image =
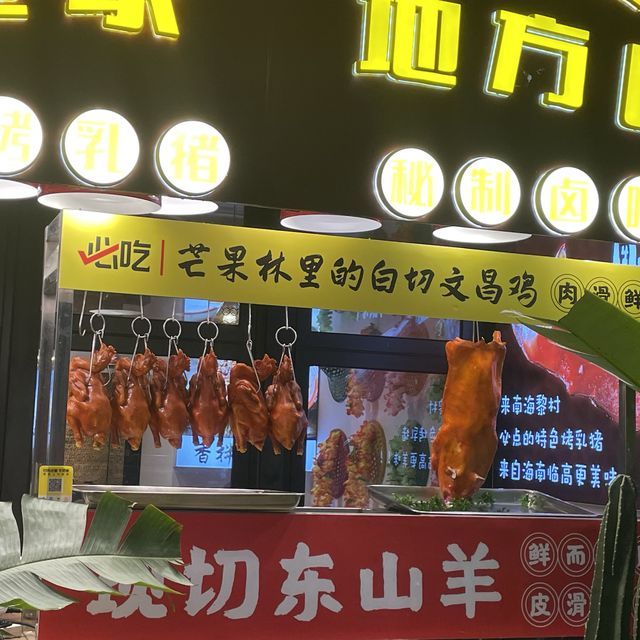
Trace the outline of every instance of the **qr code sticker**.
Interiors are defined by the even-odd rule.
[[[58,493],[62,492],[63,486],[63,480],[60,478],[48,478],[48,493]]]

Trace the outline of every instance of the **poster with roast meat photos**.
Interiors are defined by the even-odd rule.
[[[618,423],[619,384],[616,378],[576,355],[566,351],[521,325],[507,325],[502,328],[503,339],[507,342],[507,354],[504,366],[502,396],[497,421],[498,448],[493,469],[493,479],[495,487],[534,489],[566,500],[598,504],[606,503],[608,485],[621,469],[621,435]]]
[[[322,367],[317,378],[317,447],[312,468],[307,478],[308,502],[316,506],[363,508],[369,504],[367,484],[387,484],[411,486],[423,486],[429,483],[430,446],[441,424],[442,400],[445,376],[440,374],[364,369]],[[447,322],[424,318],[397,317],[397,322],[380,334],[392,337],[419,337],[440,339],[452,332]],[[371,331],[370,325],[364,330]]]

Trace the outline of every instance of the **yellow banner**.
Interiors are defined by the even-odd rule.
[[[60,263],[60,288],[286,306],[374,312],[496,322],[505,322],[504,309],[555,319],[565,314],[587,289],[639,318],[640,314],[640,268],[574,260],[413,244],[123,216],[64,212],[63,217]]]

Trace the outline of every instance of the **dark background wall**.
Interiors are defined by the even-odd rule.
[[[381,213],[372,193],[372,175],[379,160],[395,146],[414,145],[429,149],[441,163],[449,186],[457,169],[475,155],[493,155],[510,163],[521,178],[524,198],[511,227],[536,230],[527,196],[540,172],[565,163],[587,170],[602,192],[601,223],[589,230],[588,236],[611,235],[605,209],[607,194],[619,180],[639,171],[640,134],[620,130],[613,124],[622,47],[627,43],[640,41],[640,16],[614,0],[463,0],[458,86],[450,91],[395,83],[379,77],[353,77],[352,68],[359,55],[363,8],[356,0],[173,0],[182,32],[177,42],[154,38],[150,32],[134,35],[102,31],[99,17],[65,17],[63,0],[30,1],[31,20],[20,24],[0,23],[0,93],[25,99],[45,122],[45,149],[28,176],[45,181],[70,181],[58,155],[59,138],[66,124],[81,111],[98,106],[115,109],[127,117],[139,133],[143,152],[138,170],[121,186],[152,193],[163,189],[151,166],[154,145],[163,131],[174,122],[190,118],[205,119],[220,128],[233,151],[231,175],[215,196],[225,201],[343,212]],[[555,87],[556,58],[525,52],[515,94],[506,100],[482,93],[494,32],[490,14],[501,7],[525,14],[540,13],[591,32],[585,105],[574,114],[539,107],[538,95]],[[440,223],[457,217],[447,195],[431,221]]]
[[[396,84],[381,78],[356,78],[350,70],[359,53],[362,7],[356,0],[174,0],[182,33],[177,43],[153,38],[151,34],[127,35],[101,31],[99,18],[65,18],[63,0],[29,1],[31,20],[17,24],[0,23],[0,94],[24,99],[39,115],[45,128],[45,148],[26,178],[44,182],[71,182],[59,156],[59,138],[66,124],[81,111],[98,106],[117,110],[131,121],[141,138],[141,164],[121,188],[156,193],[163,189],[152,168],[153,146],[163,131],[176,121],[192,118],[207,120],[224,132],[232,151],[232,172],[215,197],[223,201],[343,212],[380,213],[370,186],[378,159],[395,146],[416,145],[430,150],[441,162],[448,183],[465,160],[477,155],[494,155],[510,163],[520,176],[525,195],[541,172],[558,164],[575,164],[592,175],[602,193],[601,221],[589,231],[589,236],[612,237],[603,207],[607,192],[622,178],[639,171],[640,135],[616,129],[614,118],[619,65],[623,44],[640,41],[640,16],[611,0],[464,0],[458,86],[450,92]],[[27,487],[38,330],[43,228],[52,216],[34,204],[0,203],[0,460],[2,464],[2,499],[16,497]],[[482,88],[494,32],[489,15],[498,8],[550,15],[565,23],[591,30],[589,73],[584,107],[573,115],[538,107],[537,94],[554,87],[556,61],[549,57],[525,54],[521,78],[532,75],[532,82],[522,81],[515,95],[505,101],[482,94]],[[511,228],[536,229],[529,205],[525,198]],[[441,223],[456,217],[447,198],[430,221]]]
[[[44,227],[54,218],[52,214],[32,203],[25,204],[1,203],[0,208],[0,500],[18,500],[29,487],[31,470],[30,459],[37,357],[40,327],[40,303],[41,295]]]

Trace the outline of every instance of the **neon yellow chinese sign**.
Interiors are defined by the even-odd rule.
[[[429,85],[442,88],[453,88],[456,84],[456,74],[458,63],[458,44],[461,10],[460,4],[440,0],[359,0],[365,7],[365,25],[363,37],[362,58],[356,63],[355,70],[358,74],[388,75],[395,80]]]
[[[356,0],[364,6],[360,56],[353,67],[356,76],[384,76],[393,81],[440,89],[451,89],[457,85],[459,68],[460,30],[465,13],[462,4],[448,0]],[[515,92],[523,54],[529,50],[556,58],[555,88],[538,96],[542,107],[574,112],[583,106],[588,69],[590,32],[586,29],[563,23],[551,16],[521,13],[500,9],[490,14],[495,34],[483,89],[489,95],[508,98]],[[615,121],[620,128],[640,133],[640,44],[632,43],[625,46],[622,56]],[[640,0],[620,0],[635,11],[640,11]]]
[[[10,0],[2,0],[0,3],[0,20],[21,21],[27,20],[29,16],[29,10],[27,5],[24,1]]]
[[[170,188],[181,195],[194,196],[202,196],[210,193],[224,181],[230,168],[230,151],[226,141],[219,131],[207,123],[196,121],[186,121],[173,126],[163,134],[156,148],[156,168],[163,182]]]
[[[154,35],[176,40],[180,35],[180,31],[174,7],[173,0],[65,0],[64,9],[66,15],[71,17],[86,16],[96,16],[102,18],[102,28],[109,30],[132,33],[139,33],[145,28],[145,11],[149,14]],[[24,0],[0,0],[0,21],[26,21],[30,18],[28,3]]]
[[[145,9],[149,12],[152,22],[153,30],[156,35],[171,38],[178,38],[180,33],[172,0],[67,0],[65,7],[66,14],[70,16],[95,16],[102,16],[102,25],[106,29],[138,33],[144,28],[145,18]]]
[[[477,226],[493,226],[503,224],[515,215],[521,200],[521,189],[517,175],[509,165],[499,159],[483,157],[471,160],[460,169],[455,178],[453,193],[455,206],[459,213],[467,220]]]
[[[540,105],[547,107],[552,107],[574,111],[582,106],[586,79],[589,31],[560,24],[553,18],[539,15],[528,16],[502,10],[493,13],[493,22],[497,29],[485,89],[489,93],[501,96],[511,95],[515,89],[522,51],[525,48],[553,55],[558,58],[558,67],[556,75],[556,91],[540,95]]]
[[[112,111],[101,109],[94,109],[79,115],[69,124],[64,133],[61,146],[63,158],[69,170],[79,179],[88,184],[99,186],[111,186],[121,182],[130,175],[137,163],[140,151],[138,137],[132,125],[122,116]]]

